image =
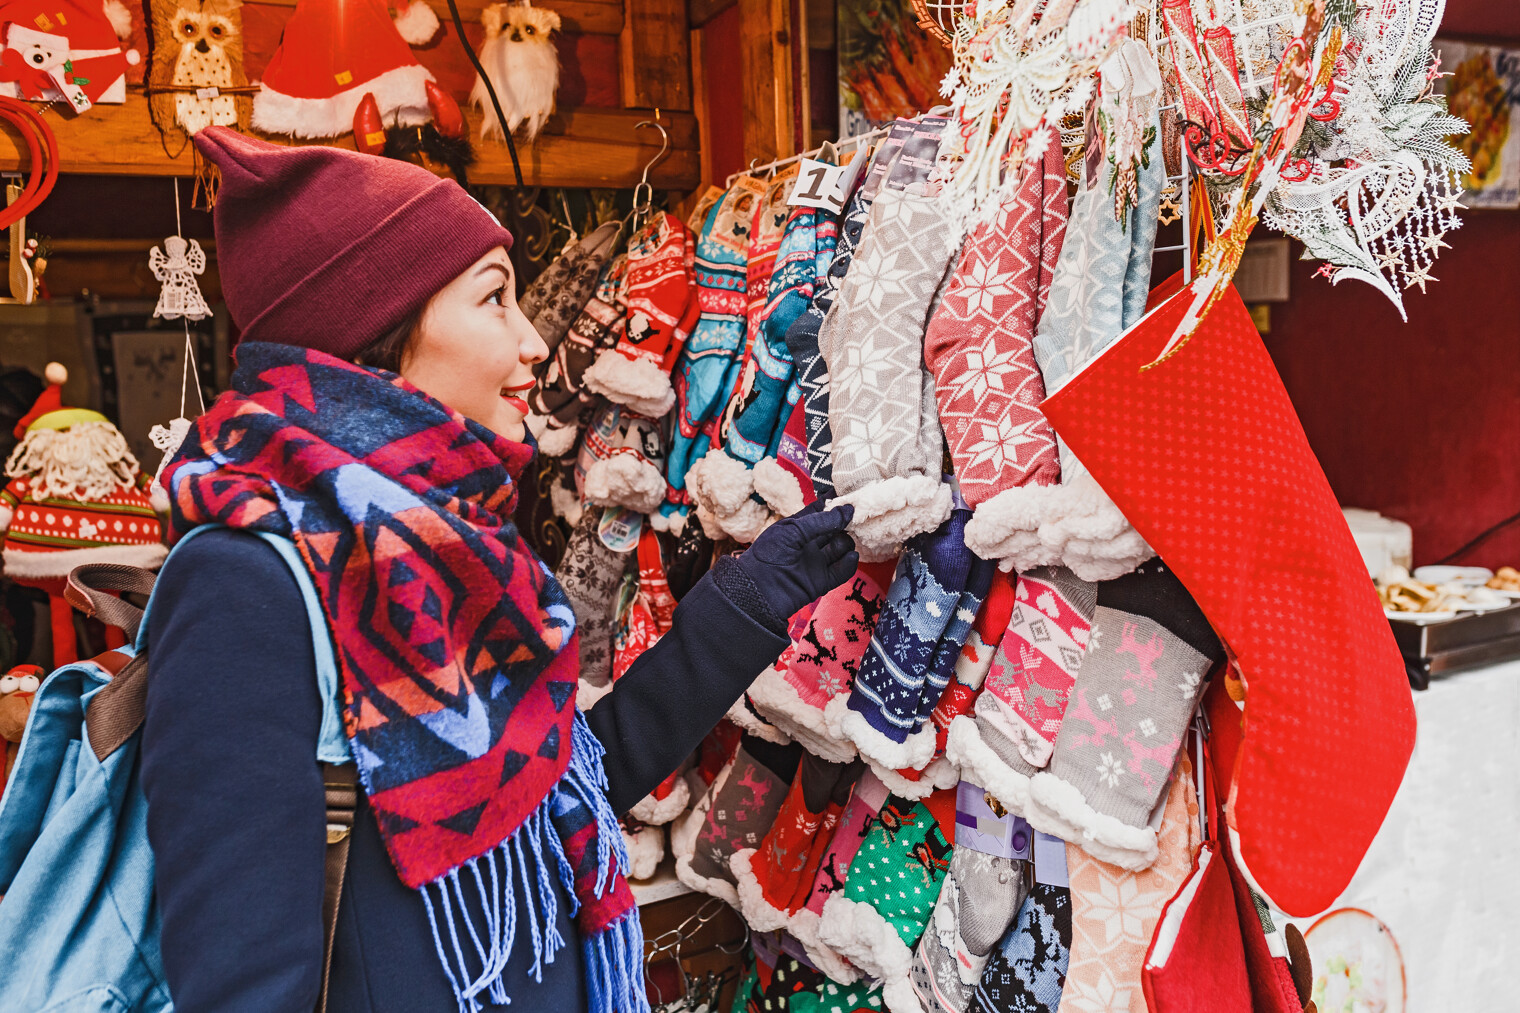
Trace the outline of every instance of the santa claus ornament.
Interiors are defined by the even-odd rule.
[[[465,124],[457,104],[416,59],[409,47],[426,43],[438,32],[438,18],[423,0],[412,0],[392,19],[383,0],[300,0],[285,28],[281,42],[264,73],[260,92],[254,97],[252,126],[263,132],[307,138],[333,138],[352,132],[357,149],[368,154],[384,152],[388,128],[434,126],[443,137],[462,138]]]
[[[508,133],[522,127],[531,142],[553,111],[559,76],[558,55],[550,35],[561,28],[561,17],[553,11],[533,7],[529,0],[518,3],[497,3],[484,8],[480,19],[486,34],[478,55],[485,77],[478,76],[470,97],[471,104],[482,111],[479,137],[505,139],[505,134],[490,99],[486,78],[498,97]]]
[[[61,388],[68,375],[61,363],[50,363],[45,372],[48,384],[29,413],[16,424],[15,433],[20,441],[4,466],[9,483],[0,494],[0,529],[5,532],[0,554],[5,576],[20,585],[43,589],[50,597],[55,667],[78,660],[72,611],[63,594],[67,577],[74,568],[85,563],[119,563],[155,569],[165,558],[160,522],[147,492],[147,483],[124,437],[106,417],[92,410],[62,407]]]
[[[0,95],[49,102],[64,100],[77,114],[99,103],[119,104],[125,101],[127,69],[142,59],[136,49],[122,49],[132,30],[132,16],[120,0],[16,0],[0,4],[0,23],[3,27],[4,48],[0,50]]]

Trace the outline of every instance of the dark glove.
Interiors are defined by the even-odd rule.
[[[827,511],[811,508],[777,522],[761,534],[749,548],[736,558],[737,563],[772,609],[784,622],[797,611],[848,580],[858,569],[859,555],[845,529],[854,514],[853,506],[843,505]]]

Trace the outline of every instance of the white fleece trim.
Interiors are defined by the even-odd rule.
[[[579,434],[578,426],[555,426],[549,425],[537,437],[540,454],[547,457],[562,457],[574,450]]]
[[[155,569],[163,563],[168,551],[160,542],[134,545],[113,545],[53,551],[28,551],[17,549],[7,549],[0,553],[5,575],[13,580],[65,578],[77,566],[94,563],[122,564]]]
[[[1082,579],[1096,582],[1124,575],[1155,554],[1090,474],[1084,471],[1068,484],[1007,489],[979,505],[966,527],[965,542],[981,558],[999,560],[1004,570],[1025,570],[1044,565],[1065,565]]]
[[[654,826],[670,823],[686,810],[691,800],[690,788],[684,778],[677,778],[670,793],[663,799],[656,799],[652,793],[644,797],[630,810],[629,815],[640,822]]]
[[[932,723],[928,722],[912,733],[901,743],[894,741],[869,724],[865,717],[847,706],[847,696],[843,694],[831,701],[825,713],[832,729],[835,716],[840,736],[854,743],[862,757],[878,768],[923,770],[934,756],[937,735]],[[830,715],[836,703],[841,706]]]
[[[577,708],[583,711],[589,710],[596,702],[610,693],[613,688],[613,683],[609,680],[606,684],[598,686],[592,684],[584,679],[580,679],[577,684],[576,701]]]
[[[649,358],[630,359],[614,349],[604,349],[582,375],[583,386],[650,418],[660,418],[669,412],[674,405],[675,397],[668,374]]]
[[[413,46],[421,46],[432,40],[439,28],[439,20],[436,14],[424,0],[413,0],[404,10],[399,10],[393,20],[394,25],[404,41]]]
[[[687,515],[685,511],[678,511],[668,515],[662,512],[651,513],[648,519],[650,525],[655,531],[664,533],[668,532],[678,537],[683,533],[687,520]]]
[[[782,517],[789,517],[803,509],[806,504],[804,493],[796,477],[781,466],[775,458],[767,457],[757,462],[752,470],[752,480],[755,493],[760,496],[775,513]]]
[[[342,136],[353,132],[355,111],[367,94],[374,94],[385,127],[399,126],[420,126],[432,120],[424,84],[435,79],[420,63],[396,68],[326,98],[303,98],[280,93],[264,82],[254,97],[251,124],[257,131],[307,138],[326,138]]]
[[[766,899],[753,867],[753,858],[758,849],[744,848],[736,851],[730,858],[730,867],[738,882],[739,909],[752,931],[767,932],[787,927],[791,919],[791,913],[772,906]]]
[[[792,740],[783,730],[765,720],[745,706],[744,698],[742,696],[731,705],[725,716],[732,722],[746,732],[764,740],[779,745],[789,744]]]
[[[676,858],[675,869],[677,878],[694,891],[704,893],[722,900],[737,909],[740,904],[737,892],[733,885],[721,879],[703,877],[691,869],[691,856],[683,855]]]
[[[1178,939],[1185,916],[1203,881],[1205,873],[1214,856],[1213,849],[1204,848],[1199,851],[1196,866],[1174,898],[1167,903],[1163,917],[1155,930],[1150,953],[1145,962],[1145,969],[1159,969],[1165,967]]]
[[[879,560],[890,558],[899,552],[904,541],[914,535],[934,530],[949,517],[952,507],[951,488],[937,476],[892,476],[869,484],[850,493],[836,497],[825,504],[828,510],[842,503],[854,506],[855,512],[849,528],[863,559]]]
[[[805,702],[786,678],[769,665],[756,679],[748,691],[751,703],[779,729],[820,758],[834,763],[848,763],[858,754],[853,743],[833,737],[829,733],[824,711]]]
[[[646,459],[632,453],[618,453],[595,462],[586,470],[583,493],[589,502],[603,506],[622,506],[639,513],[647,514],[656,511],[665,498],[666,483],[662,472]]]
[[[584,509],[580,499],[573,490],[556,481],[549,488],[549,498],[552,512],[566,521],[572,529],[578,525],[582,517]]]
[[[723,527],[732,539],[744,545],[752,544],[762,533],[779,519],[766,506],[753,500],[747,500],[737,512],[723,517]]]
[[[678,816],[671,826],[670,833],[672,853],[678,860],[683,857],[689,859],[694,852],[695,842],[712,804],[713,796],[710,790],[705,790],[699,795],[696,802],[683,818]],[[704,789],[711,788],[704,785]]]
[[[868,762],[869,767],[894,795],[913,800],[921,800],[936,791],[956,786],[960,779],[960,770],[944,756],[934,758],[924,769],[919,780],[912,780],[905,777],[896,770],[889,770],[873,762]]]
[[[850,900],[841,894],[834,894],[825,904],[819,928],[819,938],[868,974],[882,983],[884,1002],[892,1013],[922,1013],[922,1008],[911,984],[912,951],[897,934],[896,930],[870,905]]]
[[[860,979],[861,972],[840,955],[819,939],[820,914],[805,906],[793,915],[788,925],[788,931],[802,946],[806,954],[818,969],[835,982],[848,985]]]
[[[982,739],[975,720],[967,715],[959,715],[953,719],[949,727],[946,745],[946,757],[959,768],[964,779],[976,784],[992,794],[1008,811],[1020,816],[1025,816],[1029,805],[1030,778],[1012,768],[992,749]]]
[[[103,11],[116,37],[124,42],[130,38],[132,30],[131,14],[121,0],[103,0]]]
[[[155,511],[162,515],[167,515],[170,511],[172,504],[168,492],[160,482],[154,481],[149,488],[149,496],[150,504]],[[8,525],[9,519],[8,514],[0,523],[0,529]]]
[[[746,465],[734,458],[721,448],[713,448],[691,465],[686,476],[686,486],[694,504],[720,517],[737,512],[749,499],[754,490],[752,473]]]
[[[629,878],[641,880],[652,877],[664,855],[664,835],[662,830],[653,826],[647,826],[635,835],[622,830],[622,835],[629,858]]]
[[[1033,828],[1075,844],[1097,859],[1133,872],[1144,871],[1155,862],[1159,854],[1157,835],[1149,826],[1133,827],[1112,816],[1097,812],[1087,801],[1077,787],[1047,771],[1041,771],[1031,779],[1029,807],[1024,816]]]

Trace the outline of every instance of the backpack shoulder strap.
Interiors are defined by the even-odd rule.
[[[330,971],[338,912],[344,881],[358,792],[355,766],[351,763],[340,765],[325,762],[322,766],[326,798],[327,842],[325,858],[325,887],[323,904],[324,946],[321,990],[316,1013],[325,1013],[328,1001]]]
[[[140,651],[120,665],[125,652],[112,651],[94,660],[113,674],[113,678],[93,696],[86,710],[91,749],[102,763],[133,735],[143,723],[147,686],[146,654]],[[67,577],[65,597],[71,606],[110,625],[121,627],[130,641],[137,641],[144,610],[116,594],[151,594],[156,577],[150,570],[122,564],[99,563],[77,566]]]

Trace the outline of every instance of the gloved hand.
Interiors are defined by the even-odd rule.
[[[768,527],[736,561],[783,623],[800,609],[841,584],[856,572],[860,560],[853,541],[845,530],[853,515],[854,507],[845,505],[826,511],[820,509],[820,501]]]

